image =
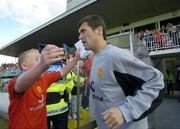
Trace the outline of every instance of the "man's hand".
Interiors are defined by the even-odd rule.
[[[124,123],[125,123],[124,117],[123,116],[119,108],[115,107],[113,107],[109,109],[102,113],[102,117],[105,123],[109,128],[116,129],[121,125]]]
[[[61,76],[62,77],[63,77],[72,70],[77,63],[80,58],[80,51],[78,48],[75,53],[75,57],[69,62],[61,69],[60,68]]]
[[[58,61],[62,59],[64,55],[64,49],[62,48],[60,48],[54,45],[48,45],[42,50],[41,55],[40,64],[43,66],[48,68],[50,64],[51,65],[53,63]]]

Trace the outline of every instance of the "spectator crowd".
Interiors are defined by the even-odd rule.
[[[180,25],[173,25],[172,23],[168,23],[167,26],[163,25],[162,25],[160,29],[153,29],[149,30],[149,29],[142,30],[139,32],[137,34],[140,39],[145,42],[145,46],[146,45],[148,50],[151,51],[166,49],[177,47],[180,47]]]
[[[4,63],[0,65],[0,73],[11,72],[19,72],[19,69],[17,63]]]
[[[4,91],[7,92],[8,88],[8,83],[10,78],[9,77],[13,75],[16,75],[16,73],[19,73],[19,69],[17,64],[15,63],[2,63],[0,66],[0,91]]]

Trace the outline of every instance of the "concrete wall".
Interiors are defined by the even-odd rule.
[[[1,92],[0,95],[0,112],[4,113],[8,113],[9,100],[9,96],[7,92]]]

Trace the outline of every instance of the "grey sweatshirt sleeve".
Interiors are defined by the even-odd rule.
[[[121,51],[118,50],[113,52],[110,57],[114,74],[118,84],[122,88],[126,98],[125,102],[121,105],[119,105],[119,108],[123,114],[124,117],[127,123],[128,122],[139,120],[145,117],[158,107],[161,102],[164,95],[164,85],[163,76],[161,72],[151,66],[147,65],[143,62],[140,60],[136,58],[131,54],[125,50],[121,50]]]

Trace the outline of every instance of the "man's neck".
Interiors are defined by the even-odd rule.
[[[95,51],[93,52],[96,54],[102,50],[103,48],[104,50],[104,48],[107,44],[106,40],[99,40],[101,41],[97,42],[97,47]]]

